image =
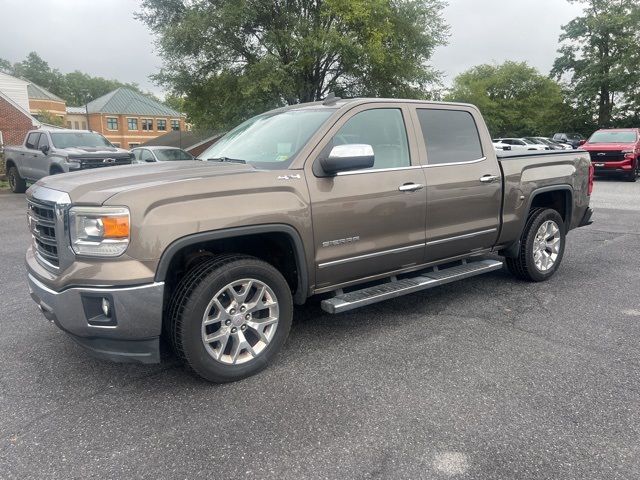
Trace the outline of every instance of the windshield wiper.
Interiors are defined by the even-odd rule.
[[[222,162],[233,163],[244,164],[248,163],[245,160],[241,159],[237,159],[226,157],[218,157],[214,158],[210,158],[206,160],[209,161]]]

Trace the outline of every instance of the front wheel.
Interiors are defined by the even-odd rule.
[[[284,344],[289,332],[292,320],[293,306],[291,291],[286,281],[279,271],[269,264],[253,257],[237,255],[225,255],[203,261],[188,272],[179,283],[172,296],[168,310],[168,327],[174,349],[183,362],[204,379],[214,382],[227,382],[239,380],[254,374],[265,368]]]
[[[16,167],[10,167],[7,175],[9,183],[10,188],[13,193],[24,193],[26,190],[26,182],[20,175]]]
[[[507,268],[517,277],[524,280],[538,282],[548,280],[557,270],[563,257],[566,233],[564,223],[559,213],[552,209],[538,208],[531,211],[524,228],[520,241],[520,249],[516,258],[506,258]]]
[[[639,157],[636,161],[636,167],[633,171],[626,175],[625,179],[630,182],[636,182],[638,177],[640,176],[640,159]]]

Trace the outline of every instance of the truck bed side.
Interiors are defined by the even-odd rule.
[[[499,246],[508,246],[518,239],[524,227],[529,209],[536,206],[536,199],[540,200],[546,196],[547,204],[550,197],[557,202],[557,208],[563,216],[568,230],[578,226],[589,205],[588,189],[590,160],[588,153],[578,150],[567,151],[498,153],[498,160],[503,176],[503,192],[502,226],[498,242]]]

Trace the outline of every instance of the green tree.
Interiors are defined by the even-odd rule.
[[[7,60],[3,58],[0,58],[0,72],[4,72],[9,73],[13,71],[13,67],[11,63]]]
[[[65,125],[63,119],[58,116],[53,114],[48,111],[41,110],[34,116],[41,122],[50,125],[59,126],[61,127]]]
[[[576,107],[588,111],[599,127],[611,126],[615,120],[616,113],[629,114],[634,107],[636,117],[640,103],[640,79],[637,68],[640,63],[640,5],[637,0],[568,0],[572,3],[584,4],[584,13],[562,27],[560,54],[555,61],[551,74],[559,79],[568,74],[568,81]]]
[[[564,117],[568,117],[571,109],[564,101],[561,87],[558,83],[542,75],[535,69],[523,63],[508,61],[500,65],[491,65],[485,64],[474,67],[456,77],[449,93],[445,96],[445,100],[475,104],[482,112],[491,134],[497,136],[548,135],[561,128]]]
[[[170,89],[172,94],[185,97],[184,106],[192,122],[213,127],[225,127],[260,111],[277,106],[321,99],[330,91],[343,96],[383,96],[426,97],[429,87],[438,81],[439,74],[427,65],[435,46],[444,44],[448,32],[440,13],[444,4],[439,0],[195,0],[188,2],[172,0],[142,0],[142,11],[137,15],[157,36],[165,66],[155,79]]]

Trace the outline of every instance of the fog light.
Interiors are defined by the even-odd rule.
[[[101,306],[104,316],[108,318],[111,316],[111,306],[109,300],[106,298],[102,298]]]

